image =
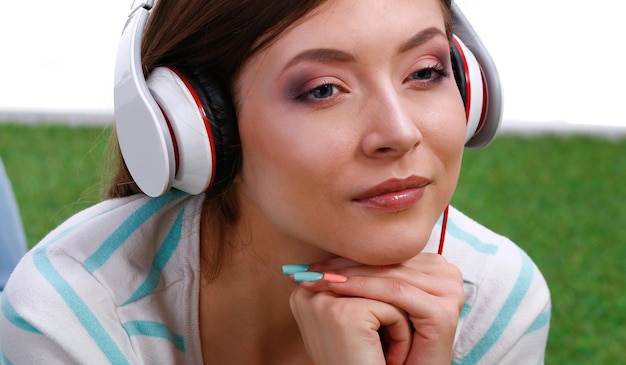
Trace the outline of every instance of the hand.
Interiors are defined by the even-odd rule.
[[[342,297],[330,291],[321,291],[315,292],[299,287],[292,293],[290,303],[308,353],[314,364],[320,365],[325,364],[366,365],[384,364],[399,365],[403,364],[410,350],[412,337],[412,330],[406,313],[386,303],[370,299],[353,297]],[[384,327],[390,345],[385,354],[378,330]]]
[[[335,316],[342,311],[335,309],[335,305],[345,306],[348,319],[344,321],[335,318],[331,319],[335,337],[345,335],[366,329],[370,331],[360,343],[357,337],[350,341],[337,340],[355,348],[344,350],[355,355],[374,347],[364,339],[371,340],[378,329],[382,328],[390,334],[386,340],[389,351],[385,354],[387,363],[420,364],[449,364],[458,318],[464,299],[461,274],[457,267],[448,263],[438,254],[423,253],[402,264],[387,266],[365,266],[340,258],[312,265],[308,271],[328,272],[344,275],[350,279],[342,283],[331,283],[323,281],[301,283],[299,289],[292,294],[291,306],[307,344],[307,337],[320,336],[314,331],[326,329],[329,315]],[[379,304],[391,306],[402,313],[407,321],[403,329],[403,322],[397,317],[381,316],[382,311],[390,311]],[[363,322],[360,313],[369,313],[379,321]],[[324,295],[324,309],[318,306],[322,301],[317,295]],[[357,362],[385,364],[378,356],[376,362]],[[382,345],[380,339],[377,348],[380,356]],[[409,339],[406,335],[406,327],[412,333]],[[302,293],[301,289],[309,291],[309,296]],[[307,315],[314,319],[303,320]],[[410,341],[408,348],[406,340]]]

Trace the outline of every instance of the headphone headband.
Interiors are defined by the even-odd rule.
[[[154,0],[134,2],[119,43],[115,69],[114,110],[116,122],[116,132],[124,160],[135,181],[142,191],[151,196],[158,196],[170,189],[175,171],[175,156],[173,143],[166,120],[157,103],[149,90],[143,73],[141,59],[141,45],[143,33]],[[142,143],[137,143],[137,137],[141,138]]]

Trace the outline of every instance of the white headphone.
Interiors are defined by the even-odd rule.
[[[191,194],[199,194],[207,190],[218,181],[227,181],[232,167],[236,158],[226,149],[230,142],[238,143],[236,120],[229,96],[224,94],[208,72],[201,70],[176,70],[166,67],[154,68],[146,80],[143,73],[141,59],[141,42],[146,23],[155,0],[134,1],[119,44],[115,70],[114,104],[117,136],[125,163],[131,175],[140,189],[149,196],[160,196],[173,187]],[[467,125],[466,146],[473,148],[485,147],[494,137],[500,123],[502,112],[502,99],[499,78],[494,63],[473,29],[456,4],[452,4],[452,15],[455,32],[452,44],[452,58],[455,77],[466,106]]]
[[[452,48],[452,61],[458,65],[455,69],[455,76],[466,107],[466,115],[468,120],[465,146],[469,148],[479,148],[487,146],[494,138],[502,119],[503,103],[503,96],[499,77],[496,66],[484,45],[458,6],[453,1],[451,9],[454,33]],[[458,51],[459,55],[455,56]]]

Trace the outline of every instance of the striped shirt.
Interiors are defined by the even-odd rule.
[[[174,191],[158,198],[148,198],[140,195],[104,201],[74,216],[53,231],[24,257],[12,275],[0,300],[0,364],[202,364],[198,317],[200,216],[203,198]],[[549,327],[550,298],[547,286],[541,274],[528,256],[509,240],[489,231],[451,207],[447,228],[445,255],[447,260],[459,266],[463,274],[466,299],[455,338],[453,364],[542,364]],[[426,250],[436,252],[441,223],[435,226]]]

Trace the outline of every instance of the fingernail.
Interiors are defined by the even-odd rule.
[[[284,265],[282,266],[282,270],[283,274],[287,275],[296,274],[294,273],[304,272],[308,271],[309,267],[309,265],[303,264],[287,264],[289,265]]]
[[[341,283],[345,282],[349,279],[344,276],[336,274],[323,273],[315,272],[297,272],[293,274],[295,282],[311,282],[316,281],[323,280],[330,283]]]
[[[347,281],[349,279],[348,278],[342,275],[326,273],[323,275],[323,279],[328,282],[333,283],[342,283]]]
[[[323,278],[324,274],[317,272],[297,272],[293,274],[294,276],[294,281],[297,282],[306,282],[317,281]]]

